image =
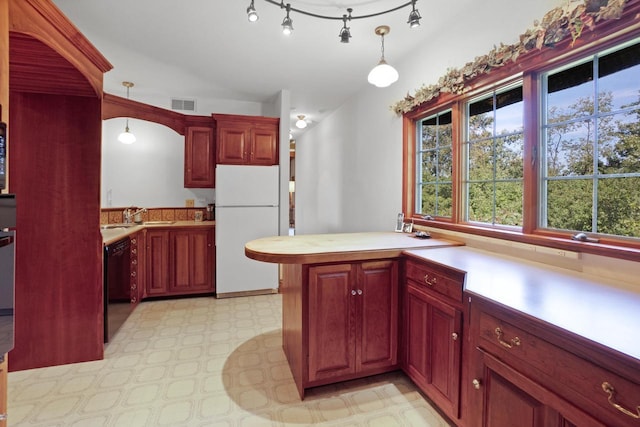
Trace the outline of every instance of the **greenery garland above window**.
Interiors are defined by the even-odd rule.
[[[460,69],[449,69],[445,75],[439,79],[438,83],[420,87],[413,96],[408,95],[403,99],[390,107],[396,114],[400,115],[411,111],[423,103],[431,100],[443,93],[464,94],[467,83],[478,75],[487,74],[492,70],[504,66],[510,61],[515,61],[520,55],[536,49],[551,47],[562,40],[570,36],[573,42],[580,37],[585,27],[592,29],[597,21],[620,18],[628,0],[592,0],[574,1],[568,0],[567,4],[549,11],[544,17],[541,22],[535,21],[534,26],[519,37],[519,42],[511,45],[502,44],[485,55],[477,57]]]

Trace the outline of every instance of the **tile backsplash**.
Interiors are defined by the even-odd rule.
[[[182,207],[180,208],[148,208],[147,211],[142,213],[142,221],[178,221],[195,220],[195,212],[200,212],[205,213],[205,208],[188,208]],[[123,213],[125,208],[121,208],[107,208],[101,209],[100,223],[101,225],[117,223],[124,223],[124,217]],[[134,212],[140,208],[137,207],[131,207],[132,212]]]

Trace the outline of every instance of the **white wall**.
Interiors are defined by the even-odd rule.
[[[129,128],[138,140],[133,145],[125,145],[117,141],[117,136],[124,130],[126,118],[116,118],[103,121],[101,207],[123,207],[127,206],[152,207],[184,207],[186,199],[194,199],[196,206],[204,206],[215,201],[215,189],[188,189],[183,187],[184,159],[184,136],[163,125],[135,119],[129,119]],[[269,103],[262,104],[258,103],[217,99],[197,99],[197,110],[194,114],[205,116],[215,113],[266,116],[279,117],[282,96],[278,95]],[[167,109],[170,104],[170,97],[162,95],[135,96],[137,101]],[[285,139],[286,153],[288,153],[288,130]],[[288,93],[286,99],[287,113],[283,116],[288,120]],[[285,178],[288,176],[288,160],[287,167]],[[288,219],[288,210],[284,210]]]
[[[389,88],[379,89],[363,83],[363,88],[356,97],[350,100],[330,116],[298,138],[296,143],[296,234],[390,230],[394,228],[396,214],[401,211],[402,193],[402,120],[389,110],[391,105],[424,84],[434,84],[450,68],[459,68],[476,57],[488,53],[494,45],[515,43],[520,35],[533,25],[535,19],[540,20],[546,12],[563,3],[563,0],[494,0],[482,11],[471,16],[462,16],[459,21],[450,23],[446,38],[435,38],[426,43],[410,57],[399,63],[393,63],[400,73],[400,80]]]

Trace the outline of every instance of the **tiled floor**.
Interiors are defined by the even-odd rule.
[[[107,347],[105,360],[9,373],[9,426],[86,427],[115,426],[131,427],[180,426],[299,426],[310,425],[333,426],[448,426],[427,403],[403,374],[395,373],[310,390],[304,401],[300,401],[281,347],[281,299],[280,294],[229,299],[198,298],[145,302],[138,307]]]

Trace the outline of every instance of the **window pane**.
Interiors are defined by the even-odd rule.
[[[547,203],[546,207],[547,215],[547,226],[552,228],[572,230],[588,232],[592,230],[593,185],[591,180],[583,179],[578,180],[565,180],[551,181],[547,183]]]
[[[422,197],[421,212],[425,214],[435,215],[443,217],[450,217],[452,214],[452,186],[449,182],[448,184],[441,184],[437,186],[431,185],[422,186]]]
[[[503,225],[518,226],[522,226],[523,202],[523,186],[522,182],[497,182],[495,188],[496,210],[495,217],[495,223]]]
[[[432,151],[422,153],[422,173],[421,180],[423,183],[430,182],[435,182],[437,178],[437,171],[436,152]]]
[[[493,224],[493,182],[483,182],[481,183],[470,183],[468,186],[469,197],[468,204],[468,220],[471,221],[488,223]]]
[[[546,153],[546,167],[548,176],[574,176],[591,175],[593,172],[593,155],[594,123],[591,119],[587,121],[575,122],[568,124],[551,127],[547,130]]]
[[[483,140],[485,141],[474,142],[469,144],[469,156],[468,161],[469,175],[468,179],[471,181],[486,180],[493,180],[493,140]]]
[[[445,179],[450,182],[452,174],[452,148],[444,148],[438,151],[438,164],[439,178],[440,180]]]
[[[493,110],[493,97],[492,96],[470,103],[468,108],[469,112],[468,123],[468,140],[471,141],[477,140],[483,138],[491,137],[493,134],[494,115]]]
[[[523,177],[523,158],[524,142],[522,134],[515,134],[505,137],[496,139],[496,152],[495,156],[496,170],[496,179],[510,179]]]
[[[570,107],[576,100],[583,98],[593,101],[594,86],[593,85],[593,63],[592,61],[556,73],[548,76],[546,104],[548,114],[557,116],[559,112]],[[554,122],[549,118],[549,123]]]
[[[608,121],[602,120],[599,124],[599,132],[600,140],[598,157],[599,161],[598,167],[601,174],[636,173],[640,173],[640,110],[608,117]]]
[[[422,143],[421,150],[429,150],[435,148],[437,144],[437,136],[438,132],[437,121],[437,117],[433,117],[422,121],[422,125],[421,134]]]
[[[601,57],[599,61],[599,78],[598,82],[599,96],[602,97],[605,93],[611,97],[611,103],[610,107],[616,110],[627,107],[631,105],[638,105],[638,81],[640,81],[640,43]]]
[[[496,127],[496,134],[519,132],[523,131],[523,100],[522,87],[520,86],[496,95],[496,113],[495,117]]]
[[[597,222],[598,232],[608,234],[632,237],[640,237],[640,177],[633,178],[602,179],[598,181],[598,207]]]

